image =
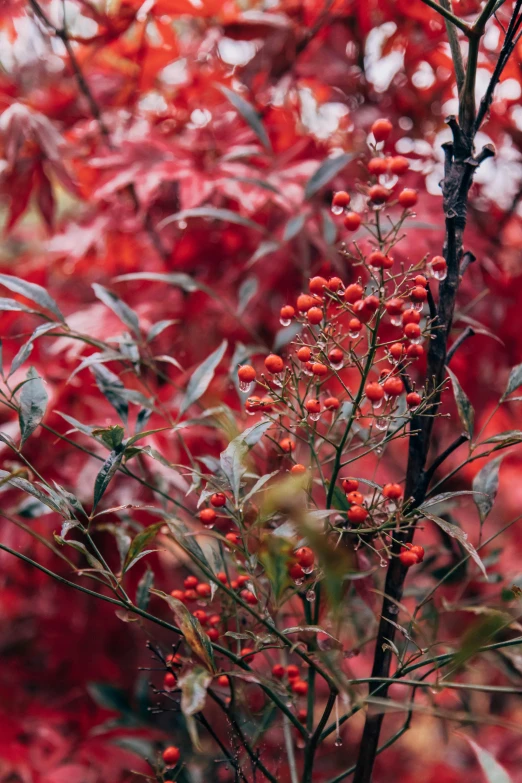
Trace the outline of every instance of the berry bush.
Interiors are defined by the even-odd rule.
[[[1,262],[2,357],[0,386],[2,625],[0,780],[10,783],[244,782],[323,783],[400,781],[514,783],[522,780],[518,748],[522,577],[517,556],[520,527],[520,280],[521,215],[520,120],[521,0],[371,0],[242,2],[207,0],[87,2],[80,0],[6,0],[0,8],[2,38],[0,186],[5,239]]]

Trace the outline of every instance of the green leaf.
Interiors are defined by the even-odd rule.
[[[120,378],[106,368],[100,365],[96,365],[90,368],[95,378],[97,386],[108,401],[114,408],[124,423],[127,424],[128,414],[128,402],[124,395],[125,388]]]
[[[305,199],[309,199],[314,195],[333,178],[350,162],[353,156],[347,153],[326,159],[314,173],[308,181],[305,188]]]
[[[472,484],[473,490],[480,494],[474,495],[474,501],[477,507],[479,514],[481,527],[483,525],[493,506],[497,494],[499,482],[499,472],[501,463],[505,455],[502,455],[488,462],[475,476]]]
[[[236,505],[239,500],[239,494],[241,479],[246,469],[244,463],[245,458],[248,452],[248,446],[240,436],[231,441],[227,448],[220,454],[220,463],[221,469],[228,480],[234,497]]]
[[[0,298],[0,311],[17,311],[41,315],[39,311],[32,309],[21,303],[15,300],[8,298]]]
[[[260,243],[257,249],[246,264],[246,268],[249,268],[262,258],[275,252],[280,249],[280,243],[271,240],[267,240]]]
[[[265,228],[261,225],[249,219],[242,216],[238,213],[231,210],[212,207],[197,207],[190,209],[182,210],[164,219],[158,224],[157,229],[160,230],[171,223],[186,220],[192,218],[198,218],[209,219],[232,223],[240,225],[265,233]]]
[[[121,446],[124,436],[124,428],[119,425],[113,425],[107,428],[98,428],[92,430],[92,435],[99,437],[109,449],[114,450]]]
[[[473,436],[474,426],[474,410],[468,398],[464,392],[455,374],[447,367],[446,368],[452,384],[456,405],[461,422],[465,432],[469,436],[470,440]]]
[[[420,506],[419,505],[419,510],[423,512],[424,510],[448,501],[460,496],[467,495],[476,495],[475,491],[471,490],[460,490],[458,491],[446,492],[438,494],[432,497],[427,500]]]
[[[468,540],[467,534],[460,527],[424,510],[422,511],[423,515],[425,516],[436,524],[448,535],[456,539],[479,567],[487,580],[487,573],[484,564],[473,546]]]
[[[121,449],[112,451],[100,470],[95,480],[93,502],[93,513],[106,490],[111,480],[117,471],[121,463],[124,453]]]
[[[124,574],[134,563],[138,557],[143,551],[145,547],[156,535],[164,523],[160,522],[149,526],[133,539],[126,557],[123,569]]]
[[[121,713],[131,712],[131,706],[125,693],[122,689],[112,685],[104,683],[88,683],[87,689],[91,697],[97,705],[105,709]]]
[[[126,447],[131,446],[139,440],[146,437],[156,433],[171,429],[170,427],[162,427],[154,429],[143,431],[137,433],[129,438],[126,443]]]
[[[83,543],[75,540],[76,539],[68,539],[58,535],[54,534],[54,540],[62,546],[66,545],[79,552],[84,556],[91,567],[101,572],[107,573],[104,568],[101,562],[93,555],[91,553]]]
[[[288,562],[294,547],[291,540],[283,537],[271,535],[265,538],[262,542],[259,554],[259,559],[263,565],[265,574],[269,581],[276,601],[280,600],[285,590],[291,582],[288,573]]]
[[[481,747],[468,737],[466,736],[468,742],[474,751],[487,781],[487,783],[513,783],[511,776],[507,772],[496,760],[490,753]]]
[[[299,234],[303,228],[305,223],[306,217],[305,213],[301,213],[289,219],[285,227],[283,233],[283,241],[289,241]]]
[[[21,490],[34,497],[62,516],[63,514],[62,510],[57,502],[27,480],[23,478],[14,476],[6,470],[0,470],[0,487],[4,484],[8,484]]]
[[[181,710],[186,719],[187,727],[194,747],[199,750],[200,746],[194,715],[203,710],[206,702],[208,688],[212,680],[212,674],[201,666],[197,666],[179,677],[178,684],[181,690]]]
[[[9,290],[24,296],[50,312],[63,323],[65,321],[64,317],[53,298],[47,292],[44,288],[39,285],[25,281],[17,277],[5,274],[0,274],[0,284],[5,286]]]
[[[215,674],[216,670],[211,642],[199,622],[190,612],[182,602],[159,590],[152,589],[151,592],[166,601],[174,615],[176,623],[179,627],[182,634],[193,653],[204,663],[209,671]]]
[[[42,420],[45,413],[48,401],[48,396],[41,378],[32,366],[27,373],[27,381],[22,388],[19,399],[20,405],[19,416],[19,420],[21,435],[21,444],[23,445],[38,426]]]
[[[258,281],[256,277],[251,277],[244,280],[240,286],[238,292],[238,314],[242,315],[245,311],[249,303],[256,294],[258,289]]]
[[[139,339],[141,335],[138,316],[128,305],[115,294],[95,282],[92,286],[95,293],[96,297],[115,313],[115,314],[133,333]]]
[[[260,118],[259,114],[253,106],[241,96],[224,86],[219,85],[219,89],[226,97],[254,132],[265,148],[271,152],[271,144],[269,138]]]
[[[147,334],[147,342],[151,342],[153,340],[158,336],[167,328],[179,322],[175,319],[167,319],[155,323],[149,330]]]
[[[522,364],[519,364],[511,369],[506,389],[501,398],[502,401],[510,394],[522,385]]]
[[[113,282],[136,281],[143,280],[155,282],[163,282],[177,286],[189,293],[199,290],[205,290],[198,283],[198,282],[188,275],[183,273],[164,273],[142,272],[131,273],[115,277]]]
[[[150,592],[153,586],[154,580],[154,572],[148,567],[138,583],[136,591],[136,604],[139,609],[146,610],[150,600]]]
[[[200,365],[195,370],[189,381],[185,395],[180,406],[180,414],[182,414],[206,392],[213,378],[216,369],[223,357],[227,348],[228,343],[225,339],[218,348]]]

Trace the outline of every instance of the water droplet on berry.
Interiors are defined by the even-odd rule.
[[[335,747],[341,747],[343,743],[341,738],[340,736],[336,737],[336,738],[334,743]]]
[[[254,416],[256,412],[256,411],[249,410],[247,407],[245,410],[246,414],[250,416]]]
[[[388,427],[388,420],[384,417],[378,417],[375,421],[375,425],[377,429],[381,431],[385,431]]]
[[[289,326],[291,322],[291,319],[287,319],[282,317],[278,320],[280,320],[280,324],[284,327]]]
[[[342,206],[334,204],[333,206],[332,204],[331,210],[333,214],[338,216],[342,214],[344,210]]]
[[[333,370],[337,371],[343,368],[343,361],[339,362],[330,362],[330,364]]]
[[[314,571],[315,567],[313,563],[311,566],[306,567],[302,567],[303,572],[308,575],[309,574],[310,574]]]
[[[316,594],[314,590],[313,589],[309,589],[306,594],[306,600],[310,602],[314,602],[316,598]]]
[[[383,558],[382,557],[379,563],[379,566],[383,568],[387,566],[387,560]]]
[[[401,316],[399,315],[392,315],[390,318],[391,324],[394,326],[400,326],[401,324]]]
[[[423,302],[413,301],[410,304],[411,309],[413,309],[420,312],[423,308]]]
[[[312,413],[308,415],[308,419],[311,421],[315,422],[319,420],[321,413],[319,412],[315,413]]]
[[[295,579],[294,582],[296,586],[300,586],[304,583],[304,579],[302,578],[298,579]]]
[[[443,281],[447,276],[447,269],[440,270],[436,270],[430,269],[430,273],[433,278],[439,281]]]
[[[422,344],[422,343],[424,339],[423,335],[419,335],[419,337],[411,339],[410,342],[413,344]]]
[[[373,410],[377,410],[381,408],[383,404],[383,398],[382,398],[378,400],[372,400],[372,404]]]
[[[397,184],[398,180],[398,176],[394,174],[388,174],[384,174],[379,177],[379,183],[385,187],[390,190]]]
[[[360,331],[349,330],[349,337],[352,339],[356,339],[359,337],[360,333]]]
[[[240,380],[239,381],[239,390],[244,393],[248,393],[252,387],[253,383]]]

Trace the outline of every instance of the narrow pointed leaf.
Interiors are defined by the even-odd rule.
[[[483,525],[493,506],[497,494],[499,482],[499,472],[501,463],[505,455],[502,455],[488,462],[475,476],[472,483],[473,489],[477,494],[473,497],[479,513],[481,526]]]
[[[308,181],[305,188],[305,198],[309,199],[319,191],[324,186],[330,182],[352,159],[352,155],[345,153],[335,157],[327,158],[314,173]]]
[[[206,392],[214,376],[215,371],[225,353],[228,344],[225,339],[221,344],[202,364],[197,367],[189,381],[185,395],[180,406],[180,414],[183,413]]]
[[[251,128],[254,132],[265,148],[269,151],[271,150],[271,144],[267,133],[263,125],[259,115],[255,108],[241,96],[224,86],[220,86],[220,90],[226,97]]]
[[[484,564],[472,544],[469,541],[467,535],[460,527],[424,510],[422,514],[439,526],[444,532],[458,541],[478,566],[487,580],[487,573]]]
[[[140,338],[140,330],[138,317],[134,311],[122,300],[115,294],[97,283],[92,286],[97,298],[113,311],[118,318],[133,332],[136,337]]]
[[[64,317],[53,298],[47,292],[42,286],[35,284],[7,274],[0,274],[0,284],[5,286],[9,290],[24,296],[50,312],[62,322],[64,322]]]
[[[474,426],[474,410],[467,396],[463,390],[455,374],[448,368],[446,368],[452,384],[454,396],[459,416],[460,419],[465,432],[469,436],[470,440],[473,436]]]
[[[35,369],[31,367],[28,372],[27,376],[28,380],[22,388],[19,399],[20,405],[19,416],[19,420],[21,435],[21,443],[24,444],[30,436],[36,429],[42,420],[45,413],[48,401],[48,396],[43,383]]]
[[[100,470],[95,481],[93,501],[93,511],[94,511],[106,490],[110,482],[120,465],[124,454],[124,450],[115,450],[112,451]]]

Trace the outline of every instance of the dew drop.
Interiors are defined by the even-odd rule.
[[[307,375],[308,376],[312,376],[313,374],[312,370],[304,364],[301,369],[302,369],[303,374]]]
[[[422,344],[422,343],[424,339],[423,335],[419,335],[419,337],[412,339],[409,341],[413,344]]]
[[[311,589],[307,591],[306,596],[306,600],[310,602],[314,602],[316,598],[316,594],[314,590],[312,589]]]
[[[350,330],[349,333],[349,337],[352,339],[356,339],[359,337],[360,333],[360,331],[356,331]]]
[[[333,204],[331,208],[332,213],[337,216],[341,215],[343,213],[344,209],[342,206]]]
[[[399,315],[392,315],[390,318],[391,324],[394,326],[400,326],[402,321],[401,316]]]
[[[388,420],[384,417],[378,417],[375,421],[375,425],[377,429],[381,431],[385,431],[388,427]]]
[[[373,401],[372,400],[372,404],[373,410],[377,410],[381,408],[383,404],[383,400],[381,397],[381,399]]]
[[[435,279],[439,281],[443,281],[447,276],[447,269],[443,269],[445,270],[431,270],[431,276]]]
[[[315,571],[315,567],[312,563],[312,565],[307,567],[302,567],[303,572],[308,575],[309,574],[313,573],[314,569]]]
[[[279,320],[281,325],[284,327],[289,326],[291,322],[291,319],[282,318],[282,316]]]
[[[380,456],[381,455],[383,450],[382,447],[377,447],[375,450],[376,455]]]
[[[390,190],[397,184],[398,180],[398,176],[394,174],[388,174],[384,174],[379,177],[379,183],[385,187]]]
[[[321,415],[320,411],[316,413],[312,413],[308,415],[308,419],[311,421],[315,422],[318,421]]]
[[[342,361],[338,363],[335,363],[331,362],[330,364],[333,370],[337,371],[343,368],[343,363]]]
[[[244,393],[248,393],[252,387],[253,383],[240,380],[239,381],[239,387],[240,391]]]
[[[339,736],[337,736],[334,743],[335,747],[341,747],[343,743],[341,737]]]
[[[246,408],[245,409],[246,414],[250,416],[254,416],[256,412],[257,411],[248,410],[250,409]]]
[[[397,605],[393,604],[391,604],[388,611],[389,611],[389,614],[393,615],[397,615],[399,611],[399,609]]]
[[[283,386],[284,378],[284,373],[279,373],[275,375],[274,374],[273,381],[274,385],[281,387]]]
[[[382,557],[379,563],[379,566],[383,568],[387,566],[387,560],[383,558]]]
[[[304,583],[304,579],[295,579],[294,582],[296,586],[300,586]]]
[[[410,304],[411,309],[413,309],[420,312],[423,308],[423,302],[413,301],[411,301]]]

